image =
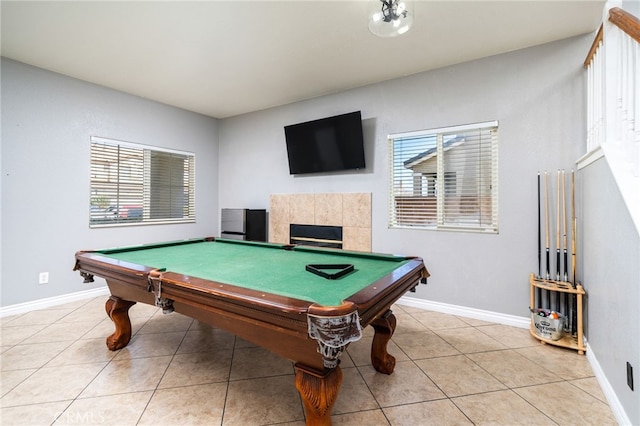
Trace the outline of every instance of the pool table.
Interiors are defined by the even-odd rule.
[[[350,343],[360,339],[362,328],[371,325],[375,331],[371,352],[372,364],[377,371],[387,374],[393,373],[396,359],[387,352],[387,344],[395,328],[396,320],[390,309],[391,305],[429,276],[421,258],[347,251],[306,246],[251,242],[216,238],[204,238],[119,248],[77,252],[74,270],[78,270],[88,283],[96,276],[106,279],[111,295],[106,304],[106,312],[115,325],[115,332],[106,339],[109,350],[117,350],[126,346],[132,337],[128,309],[137,302],[160,306],[164,313],[177,312],[228,331],[294,362],[297,388],[303,400],[307,425],[327,425],[331,423],[331,411],[343,379],[338,359]]]

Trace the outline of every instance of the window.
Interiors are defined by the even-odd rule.
[[[91,137],[91,170],[90,227],[98,227],[125,224],[138,224],[188,222],[195,222],[195,155],[191,153],[169,150],[121,141],[95,137]]]
[[[390,156],[391,162],[390,209],[389,222],[391,228],[414,228],[498,232],[498,123],[494,121],[453,127],[396,134],[389,135]]]

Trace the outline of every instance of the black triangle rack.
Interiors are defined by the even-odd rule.
[[[353,264],[306,264],[306,270],[320,276],[331,280],[339,278],[345,275],[354,270]],[[325,271],[332,271],[335,270],[336,272],[331,273]]]

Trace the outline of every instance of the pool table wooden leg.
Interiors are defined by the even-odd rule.
[[[338,392],[342,382],[342,373],[339,366],[327,370],[323,373],[319,374],[296,363],[295,367],[296,373],[296,386],[302,398],[305,411],[306,421],[306,426],[330,426],[332,408],[337,398]]]
[[[115,296],[111,296],[107,301],[105,305],[106,312],[113,322],[115,326],[115,331],[106,340],[107,348],[113,351],[123,348],[129,343],[131,336],[131,325],[128,313],[129,309],[137,302],[133,302],[121,299]]]
[[[377,371],[386,374],[391,374],[394,369],[396,361],[394,357],[387,352],[387,345],[392,336],[396,326],[396,319],[391,310],[388,310],[385,314],[372,322],[371,324],[375,331],[371,351],[371,360],[374,367]]]

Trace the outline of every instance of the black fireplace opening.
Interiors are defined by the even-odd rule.
[[[337,248],[341,249],[343,245],[343,235],[341,226],[312,225],[290,224],[290,243],[294,244],[333,248]]]

